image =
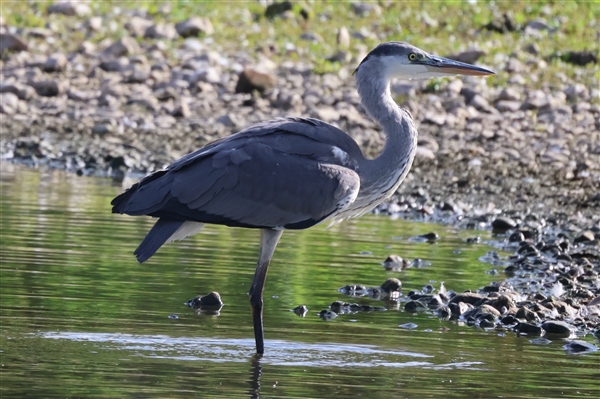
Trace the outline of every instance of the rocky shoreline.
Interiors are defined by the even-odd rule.
[[[399,192],[376,212],[473,228],[495,229],[499,242],[514,253],[504,270],[509,279],[495,287],[486,287],[462,300],[453,297],[439,303],[476,324],[507,325],[521,333],[529,324],[528,334],[537,335],[553,321],[567,322],[568,336],[595,333],[598,338],[600,309],[600,114],[598,82],[585,62],[575,77],[545,75],[548,63],[534,43],[495,60],[488,66],[507,78],[503,88],[487,86],[485,79],[451,79],[433,82],[397,82],[391,87],[400,104],[411,112],[419,127],[419,147],[414,166]],[[64,50],[71,31],[52,25],[46,28],[20,29],[2,25],[0,104],[1,158],[36,167],[59,168],[82,175],[103,176],[118,179],[146,174],[207,143],[258,122],[288,115],[314,117],[336,125],[351,135],[370,155],[376,154],[384,142],[378,128],[361,109],[351,73],[368,48],[361,44],[348,48],[349,32],[339,28],[335,72],[315,73],[312,63],[288,60],[277,64],[270,58],[278,49],[258,48],[255,53],[221,51],[199,37],[215,30],[209,20],[197,17],[176,23],[154,21],[133,13],[122,28],[128,33],[120,39],[97,43],[83,38],[72,51]],[[85,17],[86,10],[74,10],[72,15],[82,20],[76,25],[90,37],[102,30],[105,22],[101,17]],[[474,62],[485,54],[470,51],[452,57]],[[416,300],[428,305],[423,293],[414,293]],[[529,30],[547,29],[534,23]]]

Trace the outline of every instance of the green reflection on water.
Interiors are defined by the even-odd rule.
[[[336,290],[347,284],[380,285],[388,276],[402,279],[405,292],[444,281],[448,288],[460,291],[487,285],[494,277],[484,272],[493,267],[478,260],[490,247],[466,244],[462,239],[487,232],[462,231],[370,215],[338,225],[285,233],[272,263],[265,294],[265,326],[267,354],[260,362],[253,361],[252,325],[246,293],[252,279],[258,246],[258,231],[211,226],[194,238],[168,245],[143,266],[136,263],[132,253],[151,225],[152,220],[110,214],[109,200],[122,190],[109,181],[71,176],[56,172],[36,172],[2,164],[1,201],[2,226],[0,237],[1,275],[1,397],[207,397],[389,397],[436,397],[491,396],[520,397],[591,395],[598,391],[596,364],[598,356],[566,357],[559,341],[543,347],[530,344],[527,339],[484,332],[437,319],[428,314],[412,315],[399,310],[345,315],[326,323],[315,315],[337,299],[393,308],[394,304],[361,298],[349,299]],[[226,305],[219,316],[198,315],[183,306],[185,299],[214,290],[220,293]],[[408,259],[421,258],[432,263],[430,267],[409,269],[402,273],[386,272],[380,264],[392,252]],[[436,244],[410,242],[407,238],[434,230],[443,238]],[[311,309],[304,319],[288,311],[301,303]],[[417,323],[417,330],[403,330],[397,325],[409,322]]]

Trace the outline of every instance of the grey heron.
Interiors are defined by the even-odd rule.
[[[254,278],[249,291],[257,353],[264,353],[263,315],[263,291],[269,264],[283,231],[287,229],[305,229],[327,220],[333,222],[364,214],[392,195],[408,173],[415,155],[417,144],[417,131],[411,115],[395,103],[390,92],[390,79],[407,79],[439,77],[459,74],[484,76],[495,74],[487,69],[433,55],[404,42],[386,42],[375,47],[356,68],[354,75],[361,102],[367,112],[383,129],[386,135],[385,147],[376,159],[367,159],[355,141],[340,129],[317,119],[288,117],[254,125],[228,137],[216,141],[143,178],[112,201],[113,213],[133,215],[148,215],[158,219],[134,253],[140,263],[150,258],[163,244],[198,233],[206,223],[260,229],[260,249]]]

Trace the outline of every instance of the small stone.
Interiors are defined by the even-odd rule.
[[[139,45],[135,39],[131,37],[123,37],[110,45],[102,51],[103,54],[117,58],[123,56],[135,54],[140,52],[140,48]]]
[[[336,39],[337,44],[339,49],[347,49],[350,45],[350,35],[348,29],[344,26],[343,26],[338,29]]]
[[[170,319],[179,319],[179,316],[175,314],[172,314],[167,317]]]
[[[28,47],[27,43],[19,36],[15,34],[7,33],[0,33],[0,53],[4,53],[5,51],[10,52],[14,52],[27,51]]]
[[[391,255],[386,258],[386,259],[382,264],[385,268],[387,270],[401,271],[402,270],[407,267],[408,267],[408,262],[399,256],[397,255]]]
[[[63,71],[66,67],[68,63],[67,57],[61,53],[55,53],[47,58],[42,69],[46,72],[58,72]]]
[[[352,2],[351,4],[353,12],[358,16],[365,17],[371,15],[371,14],[377,16],[381,15],[381,8],[378,4],[371,2]]]
[[[276,85],[277,79],[273,74],[263,72],[250,68],[246,68],[240,74],[235,89],[235,93],[253,93],[255,90],[261,93],[268,89],[272,88]]]
[[[177,37],[177,32],[173,24],[167,23],[158,23],[151,26],[146,29],[144,33],[144,38],[155,39],[163,39],[172,40]]]
[[[188,103],[184,101],[182,101],[177,103],[171,114],[172,116],[177,117],[182,117],[186,118],[190,116],[191,112]]]
[[[0,113],[10,115],[14,114],[18,111],[19,99],[16,94],[9,92],[0,93]]]
[[[132,36],[136,37],[140,37],[144,36],[147,29],[153,25],[153,21],[137,16],[133,16],[125,23],[125,27]]]
[[[596,238],[595,239],[595,235],[591,230],[588,230],[584,231],[574,239],[573,243],[586,243],[593,242]]]
[[[54,13],[69,16],[81,16],[86,15],[92,13],[89,5],[83,2],[69,1],[60,1],[54,3],[47,8],[47,12],[50,14]]]
[[[45,97],[52,97],[57,96],[65,92],[66,88],[64,84],[57,80],[43,80],[41,81],[36,81],[32,83],[32,86],[35,90],[38,95]]]
[[[196,37],[202,34],[209,35],[215,32],[212,24],[208,18],[192,17],[184,21],[180,22],[175,25],[175,29],[180,36],[184,38],[192,37]]]

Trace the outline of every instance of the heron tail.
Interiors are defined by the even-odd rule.
[[[165,243],[169,240],[182,225],[184,221],[160,218],[154,225],[143,240],[134,253],[139,263],[142,263],[147,260]]]

